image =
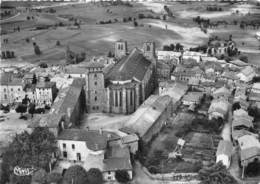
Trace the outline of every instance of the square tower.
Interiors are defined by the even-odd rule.
[[[119,59],[123,57],[124,56],[126,56],[127,52],[127,42],[122,40],[120,40],[116,42],[115,45],[115,58]]]
[[[86,91],[87,111],[90,112],[102,112],[104,109],[105,101],[105,97],[104,92],[105,94],[104,75],[103,70],[104,66],[102,63],[96,62],[91,62],[87,64],[86,87]]]
[[[148,59],[154,62],[156,60],[155,47],[155,43],[153,42],[145,42],[143,46],[143,48],[144,56]]]

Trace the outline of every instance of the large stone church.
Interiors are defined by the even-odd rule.
[[[156,63],[157,61],[155,51],[155,42],[145,42],[142,49],[135,48],[129,53],[128,53],[126,41],[119,40],[119,41],[115,43],[115,56],[118,61],[105,75],[103,71],[103,67],[99,64],[90,63],[87,67],[86,84],[86,92],[88,112],[101,112],[114,113],[129,114],[134,112],[140,105],[153,91],[156,85]]]

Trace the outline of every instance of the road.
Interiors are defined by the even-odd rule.
[[[21,13],[20,12],[15,15],[6,19],[0,20],[0,24],[3,23],[7,22],[5,21],[10,21],[10,19],[12,19],[18,16],[20,16]]]

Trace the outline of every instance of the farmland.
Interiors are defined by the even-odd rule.
[[[260,54],[259,47],[259,43],[254,37],[256,30],[252,29],[241,30],[238,25],[229,25],[225,27],[219,27],[215,29],[210,29],[205,34],[192,19],[197,16],[207,17],[214,21],[227,20],[232,23],[235,20],[258,19],[257,14],[244,15],[244,16],[231,14],[238,8],[242,12],[247,10],[253,12],[257,10],[254,6],[248,5],[233,5],[225,3],[218,4],[223,8],[223,12],[210,12],[206,11],[205,6],[213,4],[208,2],[204,7],[197,3],[183,4],[176,2],[170,3],[134,3],[130,6],[126,5],[120,5],[114,6],[107,4],[77,4],[51,7],[52,13],[49,8],[20,13],[20,15],[1,22],[2,32],[9,33],[2,36],[1,43],[6,37],[10,41],[6,44],[1,44],[1,50],[14,50],[17,62],[25,61],[31,63],[37,63],[40,61],[45,61],[51,64],[60,64],[65,62],[65,54],[67,46],[82,48],[86,53],[87,58],[98,55],[105,55],[114,48],[113,44],[116,40],[123,39],[129,42],[129,50],[135,47],[140,47],[144,41],[151,40],[155,41],[158,49],[162,48],[163,45],[173,43],[181,43],[187,48],[205,44],[210,36],[215,35],[227,39],[227,33],[233,35],[239,49],[246,54],[253,63],[257,63]],[[167,5],[173,13],[173,17],[164,20],[160,17],[165,14],[164,5]],[[43,54],[40,56],[35,56],[33,50],[32,42],[37,42]],[[71,29],[76,19],[80,22],[80,29]],[[139,13],[150,17],[139,19]],[[19,26],[21,30],[19,32],[12,30]],[[133,24],[134,19],[138,23],[138,27]],[[56,47],[56,41],[60,41],[60,45]],[[100,22],[108,22],[112,23],[100,24]],[[29,21],[27,17],[31,17]],[[186,13],[189,12],[189,17]],[[243,43],[247,40],[246,44]]]

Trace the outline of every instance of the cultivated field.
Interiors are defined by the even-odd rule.
[[[161,48],[165,44],[175,43],[179,42],[188,48],[207,43],[208,38],[213,35],[217,35],[226,39],[232,33],[233,39],[237,42],[239,50],[245,53],[253,63],[257,63],[260,57],[259,42],[255,37],[256,30],[250,29],[241,30],[238,25],[229,25],[225,27],[221,26],[215,29],[209,29],[207,33],[202,32],[196,23],[191,20],[198,16],[209,18],[213,21],[218,21],[225,20],[229,22],[236,20],[257,20],[259,15],[254,13],[258,10],[255,6],[249,5],[241,5],[222,3],[216,4],[224,10],[220,12],[207,12],[205,8],[213,3],[200,4],[202,3],[191,3],[185,4],[174,2],[165,4],[161,3],[146,3],[132,3],[133,7],[124,5],[114,6],[110,6],[106,4],[78,4],[52,7],[55,11],[50,13],[48,8],[37,11],[27,12],[1,22],[1,32],[9,32],[1,37],[1,43],[3,43],[3,39],[8,38],[9,42],[6,44],[1,44],[1,50],[14,50],[17,57],[17,62],[26,61],[24,62],[36,63],[40,61],[45,61],[51,64],[57,64],[64,63],[65,59],[65,52],[68,45],[72,48],[79,48],[85,51],[87,56],[102,55],[106,55],[109,51],[113,51],[115,41],[121,39],[128,40],[129,50],[135,47],[140,47],[144,41],[151,40],[156,42],[157,48]],[[150,15],[157,18],[165,14],[164,5],[167,5],[173,13],[173,17],[171,17],[166,20],[150,18],[139,19],[138,14]],[[35,57],[32,42],[37,42],[43,54]],[[80,29],[71,28],[76,19],[81,24]],[[232,14],[237,10],[244,12],[250,12],[250,15],[240,15]],[[18,26],[21,28],[21,32],[13,32],[13,29]],[[100,21],[108,21],[111,20],[112,24],[100,24]],[[138,27],[134,27],[133,20],[135,17]],[[56,47],[56,40],[60,41],[61,45]],[[34,17],[34,19],[27,20],[28,16]],[[56,25],[62,24],[61,27]],[[123,21],[124,17],[127,21]],[[131,16],[131,21],[128,20]]]

